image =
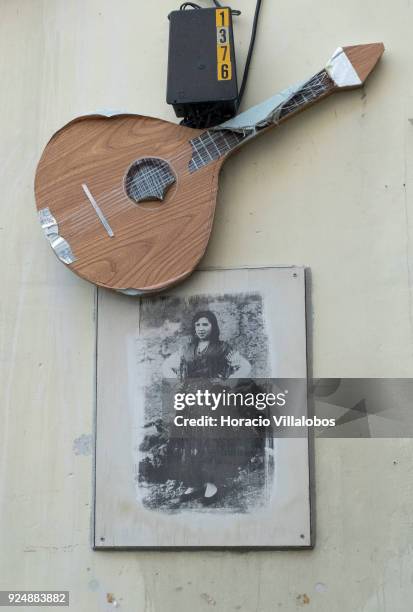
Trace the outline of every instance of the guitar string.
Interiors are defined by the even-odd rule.
[[[287,101],[279,106],[278,119],[274,122],[275,126],[282,119],[309,102],[314,101],[317,97],[334,89],[334,84],[324,69],[310,79]],[[237,141],[227,149],[217,158],[213,158],[209,152],[206,144],[202,141],[202,137],[206,136],[212,140],[210,130],[206,130],[196,137],[188,141],[192,148],[192,154],[188,162],[189,167],[195,156],[199,157],[200,167],[194,162],[195,172],[226,155],[255,135],[245,135],[227,130],[219,130],[211,133],[225,140],[227,136],[237,136]],[[162,182],[168,177],[161,175],[168,172],[167,168],[158,167],[124,181],[122,187],[114,189],[98,197],[99,204],[111,205],[116,202],[120,195],[128,197],[127,190],[134,182],[136,186],[149,180],[154,181],[154,189],[161,189],[168,186]],[[189,156],[191,151],[186,151],[167,160],[159,158],[143,158],[137,162],[147,159],[154,165],[159,161],[170,166],[174,163]],[[175,178],[175,174],[169,170],[168,179]],[[202,154],[198,148],[200,144],[206,150]],[[302,98],[301,102],[294,102],[294,98]],[[269,127],[270,123],[262,127]]]
[[[190,160],[189,165],[193,162],[195,170],[199,169],[194,158],[197,155],[200,162],[200,167],[207,165],[213,161],[215,161],[247,140],[250,135],[240,135],[234,132],[228,132],[229,137],[236,137],[235,142],[230,143],[226,142],[228,149],[221,149],[222,145],[217,140],[213,140],[211,134],[215,134],[220,138],[226,139],[226,130],[214,133],[209,130],[189,142],[194,144],[193,156]],[[319,95],[327,92],[332,88],[333,84],[326,72],[321,71],[301,88],[289,101],[284,104],[280,110],[279,119],[283,118],[304,104],[312,101]],[[218,157],[213,152],[211,155],[210,148],[211,144],[218,153]],[[197,148],[197,142],[201,145],[201,149]],[[204,139],[210,139],[210,143]],[[147,173],[142,179],[149,175]],[[307,87],[310,82],[311,87]],[[295,101],[298,97],[299,102]]]
[[[168,162],[154,158],[151,161],[151,165],[158,167],[141,175],[136,176],[125,182],[123,188],[119,188],[112,190],[102,197],[99,197],[99,203],[107,206],[117,202],[120,194],[129,198],[134,196],[125,194],[124,190],[128,188],[131,184],[135,183],[135,189],[139,197],[140,186],[146,183],[152,188],[162,190],[176,177],[164,167]],[[286,116],[304,104],[314,99],[320,94],[326,93],[334,85],[328,77],[327,84],[322,81],[324,76],[321,72],[320,82],[314,82],[320,75],[316,75],[299,90],[284,106],[279,109],[279,113],[278,120]],[[190,141],[192,148],[192,156],[189,162],[189,166],[197,154],[202,165],[200,167],[207,165],[213,161],[206,144],[202,139],[207,136],[216,147],[216,141],[212,140],[210,131],[205,131]],[[247,139],[247,137],[241,138],[235,133],[229,132],[229,136],[236,136],[235,143],[231,144],[231,148],[221,154],[224,155]],[[197,147],[195,141],[202,145],[209,157],[204,160],[203,155]],[[171,158],[171,161],[183,157],[188,157],[189,152]],[[227,131],[217,132],[219,138]],[[147,194],[141,190],[141,195],[145,196]],[[311,97],[306,96],[308,90]],[[310,83],[313,87],[307,87]],[[195,163],[196,169],[199,168]]]
[[[229,149],[220,151],[219,157],[213,157],[202,139],[206,135],[218,151],[221,146],[211,139],[211,131],[207,130],[188,142],[192,148],[192,155],[187,166],[190,166],[192,161],[196,171],[219,159],[246,141],[251,136],[225,130],[214,132],[220,138],[224,138]],[[289,100],[280,106],[279,119],[284,118],[302,105],[314,100],[319,95],[327,92],[335,86],[324,69],[305,83]],[[134,184],[139,192],[139,183],[154,181],[153,187],[158,190],[166,186],[171,179],[175,178],[174,173],[169,171],[159,163],[158,167],[144,172],[125,181],[122,188],[117,188],[98,198],[99,202],[107,204],[114,202],[118,195],[125,195],[129,186]],[[170,165],[178,160],[189,156],[191,152],[187,151],[169,159],[160,161]],[[227,141],[226,136],[237,136],[236,141],[230,145]],[[160,158],[141,158],[150,160],[151,165],[156,166],[156,161]],[[199,168],[194,159],[197,155],[200,163]],[[292,103],[296,97],[301,99],[299,103]],[[200,144],[206,152],[197,148]],[[307,92],[311,95],[306,97]],[[168,176],[163,176],[164,172]],[[168,182],[164,183],[167,178]]]
[[[220,144],[213,140],[211,136],[211,132],[208,130],[188,142],[192,145],[192,156],[189,160],[189,167],[192,161],[196,171],[225,155],[247,140],[250,136],[242,134],[240,139],[237,133],[228,131],[228,135],[233,137],[237,136],[235,143],[229,144],[226,138],[226,134],[227,130],[218,131],[214,133],[220,138],[224,138],[229,149],[220,151]],[[280,107],[279,119],[283,118],[304,104],[312,101],[319,95],[327,92],[334,87],[334,85],[327,73],[323,70],[318,73],[303,85],[303,87],[289,100]],[[116,188],[99,199],[100,202],[108,203],[108,198],[116,197],[117,194],[124,194],[125,189],[134,184],[139,192],[139,182],[143,184],[149,180],[155,180],[154,188],[161,188],[168,185],[163,183],[167,178],[168,182],[175,176],[172,172],[168,173],[168,169],[160,164],[152,170],[147,170],[136,176],[124,182],[122,189]],[[203,140],[204,136],[208,137],[219,152],[219,157],[215,157],[208,151],[208,146]],[[189,156],[189,151],[166,160],[160,160],[166,164],[170,164],[178,160]],[[156,158],[151,159],[151,165],[156,166]],[[194,160],[197,155],[200,163],[199,167]],[[299,103],[295,102],[295,98],[299,98]],[[199,149],[200,144],[205,151]],[[308,91],[309,97],[306,96]]]
[[[247,135],[242,135],[236,132],[228,130],[213,131],[207,130],[188,142],[194,143],[195,147],[193,154],[198,155],[203,166],[215,161],[227,153],[251,136]],[[280,106],[280,118],[284,118],[288,114],[298,108],[303,104],[310,102],[320,94],[325,93],[334,87],[333,83],[325,70],[322,70],[305,83],[300,90],[297,91],[292,98]],[[230,144],[226,143],[230,148],[227,150],[219,150],[219,157],[215,157],[211,155],[208,149],[208,144],[203,141],[204,137],[208,137],[215,149],[218,150],[217,142],[212,139],[211,134],[217,135],[220,138],[226,139],[226,136],[236,137],[236,141]],[[202,150],[197,149],[196,141],[200,142],[207,155],[204,161]],[[175,161],[182,157],[186,157],[190,152],[178,155],[174,158],[170,158],[171,162]],[[308,90],[311,95],[309,97],[305,96]],[[297,98],[300,98],[299,103],[293,101]],[[284,113],[285,109],[288,112]]]

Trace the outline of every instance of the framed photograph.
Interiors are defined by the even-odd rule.
[[[284,412],[307,415],[306,380],[307,376],[305,270],[300,267],[273,267],[269,268],[218,269],[197,271],[184,284],[161,295],[137,298],[99,289],[97,303],[96,426],[94,542],[95,549],[124,548],[255,548],[308,547],[312,545],[310,507],[310,471],[308,429],[299,436],[281,436],[274,424]],[[287,398],[288,386],[285,381],[299,378],[301,392]],[[270,415],[269,405],[276,406]]]

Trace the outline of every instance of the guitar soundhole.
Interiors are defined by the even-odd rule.
[[[138,204],[146,202],[163,202],[167,192],[172,185],[176,182],[176,178],[170,166],[166,161],[159,158],[150,157],[140,159],[133,163],[128,172],[125,178],[125,189],[128,197]]]

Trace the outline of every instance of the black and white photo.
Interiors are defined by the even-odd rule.
[[[139,447],[140,453],[138,487],[146,507],[175,511],[179,509],[248,511],[256,504],[265,502],[268,481],[274,467],[272,437],[262,428],[254,428],[252,432],[246,432],[241,428],[183,427],[178,430],[173,424],[173,411],[167,409],[173,393],[189,393],[212,388],[215,392],[230,389],[237,393],[259,390],[255,380],[267,378],[269,371],[269,357],[268,342],[264,326],[262,296],[256,293],[192,296],[188,299],[167,298],[155,301],[143,301],[140,322],[142,332],[139,344],[139,366],[149,370],[150,381],[145,391],[145,434]],[[184,412],[187,418],[212,415],[209,409],[196,405]],[[234,406],[228,412],[233,417],[245,417],[254,410]],[[168,406],[159,406],[159,391],[163,391],[161,401]]]

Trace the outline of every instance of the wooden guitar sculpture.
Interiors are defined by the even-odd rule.
[[[205,252],[211,231],[215,207],[220,169],[230,154],[255,136],[283,122],[304,109],[335,92],[362,86],[384,51],[382,43],[339,48],[325,68],[307,81],[298,84],[220,126],[205,131],[195,130],[158,119],[136,115],[117,115],[110,118],[98,115],[81,117],[68,124],[55,134],[46,146],[37,169],[35,184],[36,202],[41,225],[56,255],[79,276],[101,286],[133,294],[160,291],[185,279],[194,269]]]

